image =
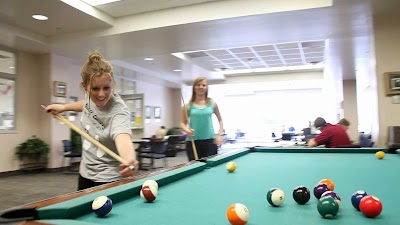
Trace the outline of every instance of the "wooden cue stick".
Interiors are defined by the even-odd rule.
[[[191,137],[191,140],[192,148],[195,158],[195,160],[198,160],[198,156],[197,149],[194,142],[193,137]],[[188,125],[189,123],[189,119],[187,111],[185,102],[184,101],[183,95],[181,94],[182,101],[184,105],[185,110],[184,110],[185,112],[185,116],[186,114]],[[189,128],[190,130],[190,125]]]
[[[69,127],[78,133],[83,137],[101,149],[113,158],[123,164],[130,165],[125,160],[114,152],[109,149],[98,141],[83,131],[60,114],[57,114],[53,116],[55,117],[55,118],[64,123]],[[132,170],[134,170],[136,168],[132,165],[131,165],[128,167]],[[45,109],[47,107],[44,105],[40,105],[43,106],[41,107]]]

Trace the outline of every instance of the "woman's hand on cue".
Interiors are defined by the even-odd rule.
[[[129,164],[120,164],[120,173],[122,177],[127,177],[132,176],[138,173],[139,167],[139,162],[135,160],[133,161],[127,163]],[[135,168],[136,169],[132,170],[129,168],[132,164]]]
[[[45,111],[48,113],[53,113],[51,114],[56,115],[65,111],[65,106],[62,104],[52,104],[50,105],[49,105],[45,107]]]

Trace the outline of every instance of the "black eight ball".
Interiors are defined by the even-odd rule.
[[[310,199],[310,192],[308,188],[304,186],[297,186],[293,191],[293,197],[296,202],[301,205],[306,204]]]

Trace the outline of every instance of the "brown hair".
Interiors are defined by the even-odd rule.
[[[212,101],[210,100],[212,99],[208,98],[208,83],[207,78],[203,77],[198,77],[194,80],[192,88],[192,96],[190,101],[189,104],[192,104],[195,100],[196,95],[195,92],[195,86],[199,83],[203,81],[206,81],[207,83],[207,89],[205,95],[206,99],[206,103],[208,104]]]
[[[345,126],[350,126],[350,123],[347,119],[343,118],[339,120],[338,124]]]
[[[104,74],[109,76],[111,78],[113,87],[115,85],[115,81],[113,75],[113,69],[110,63],[103,59],[103,56],[98,52],[94,52],[89,55],[88,63],[87,61],[83,66],[81,70],[82,83],[81,84],[83,88],[87,91],[90,91],[91,87],[91,80],[92,82],[94,76],[99,76]],[[86,88],[89,84],[89,90],[86,90]]]

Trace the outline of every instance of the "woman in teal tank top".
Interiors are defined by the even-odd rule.
[[[224,132],[222,118],[217,105],[215,101],[208,97],[208,85],[206,77],[198,77],[193,84],[191,101],[183,107],[181,123],[181,128],[187,135],[186,151],[188,156],[189,161],[195,159],[191,141],[193,138],[199,159],[205,157],[217,154],[218,146],[222,145],[222,137]],[[212,121],[212,115],[215,114],[219,122],[219,129],[217,135],[215,133]]]

